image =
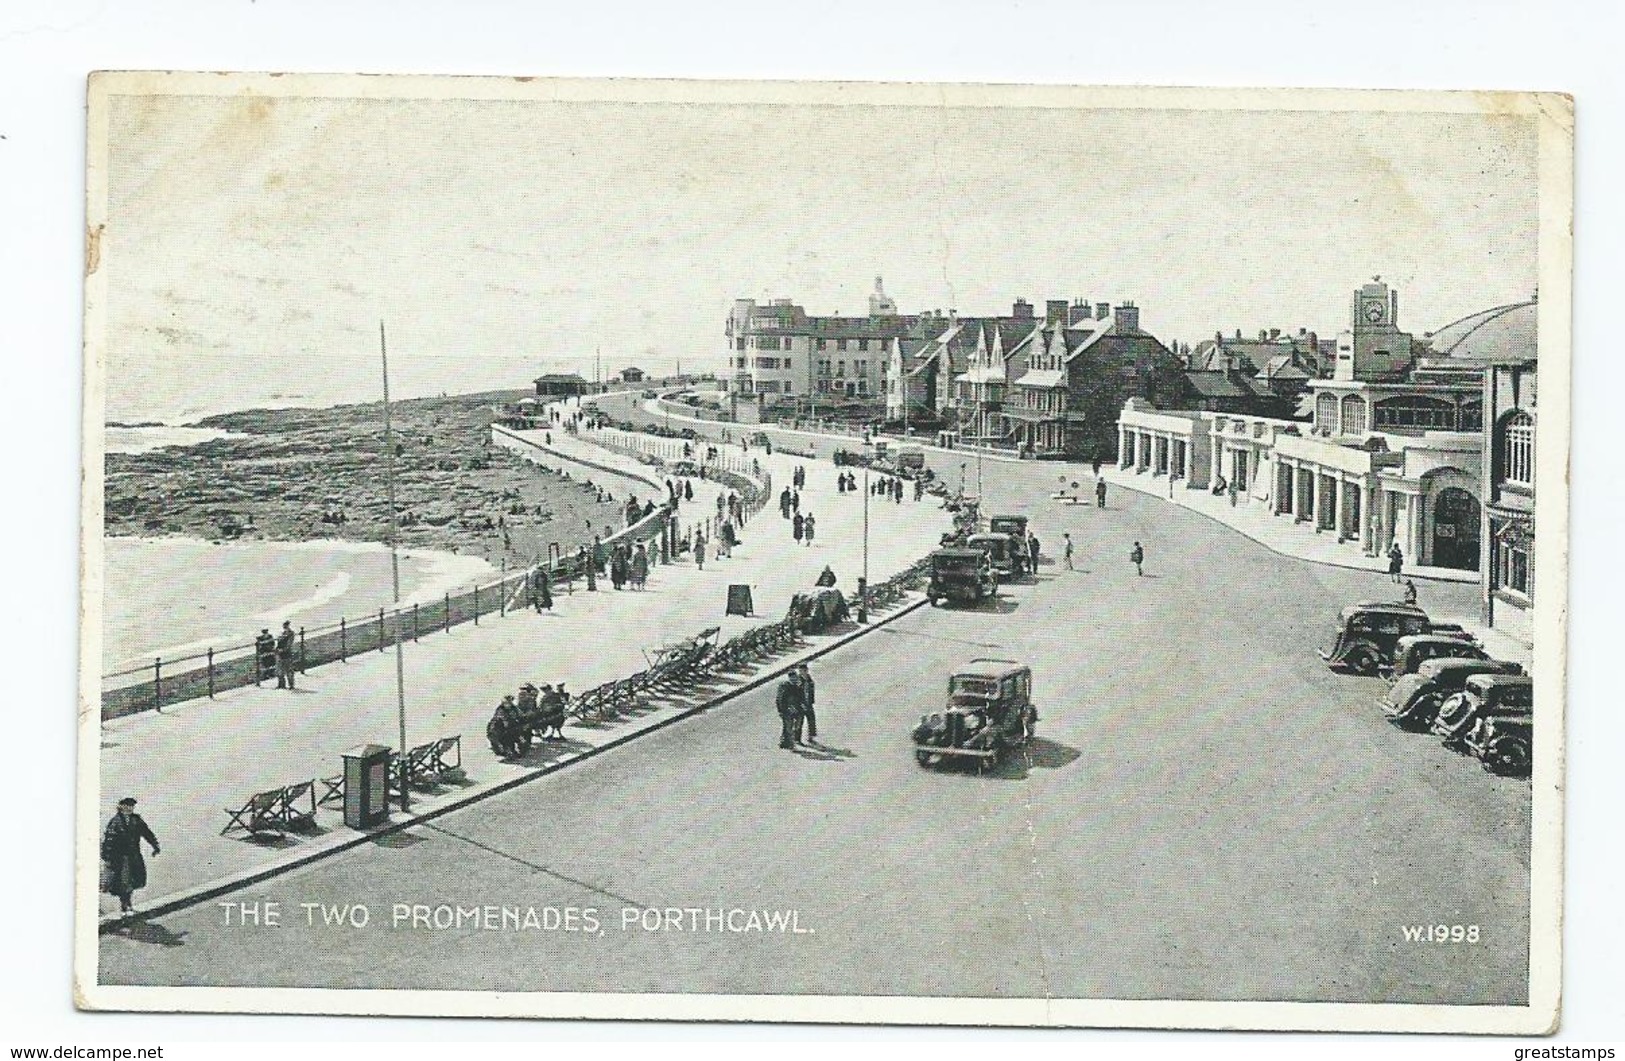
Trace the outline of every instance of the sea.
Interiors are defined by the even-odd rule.
[[[211,542],[198,538],[104,538],[103,649],[103,675],[151,665],[154,657],[172,659],[247,644],[262,628],[279,629],[285,619],[297,629],[374,616],[379,606],[394,606],[389,550],[381,544],[338,541],[286,542]],[[499,574],[484,558],[417,548],[400,553],[402,603],[425,602],[492,581]],[[232,436],[227,432],[159,421],[150,407],[131,417],[150,426],[106,428],[104,436],[108,452],[141,453]],[[331,402],[280,401],[269,396],[251,406],[336,404]],[[172,416],[175,421],[229,410],[216,408]]]

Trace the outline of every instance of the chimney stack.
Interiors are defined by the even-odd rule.
[[[1121,334],[1132,334],[1139,332],[1138,310],[1134,303],[1129,301],[1124,301],[1116,309],[1116,331]]]
[[[1046,313],[1045,317],[1046,323],[1052,324],[1066,322],[1068,315],[1068,302],[1063,299],[1048,299],[1046,303]]]
[[[1096,311],[1095,315],[1096,319],[1104,320],[1110,315],[1110,304],[1105,302],[1100,303],[1096,303],[1095,307]]]
[[[1269,340],[1272,342],[1278,341],[1280,334],[1280,329],[1276,328],[1271,328],[1269,331]]]
[[[1090,318],[1089,306],[1083,302],[1075,300],[1069,309],[1067,321],[1068,325],[1075,325]]]

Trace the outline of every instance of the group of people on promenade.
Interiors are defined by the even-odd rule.
[[[792,750],[802,744],[817,743],[817,719],[815,710],[816,690],[809,668],[803,663],[790,668],[776,690],[775,704],[781,723],[779,748]]]
[[[279,634],[273,637],[268,628],[263,628],[255,640],[256,668],[256,682],[267,680],[274,674],[277,679],[277,688],[291,690],[295,689],[296,657],[297,636],[291,625],[291,621],[285,620]]]

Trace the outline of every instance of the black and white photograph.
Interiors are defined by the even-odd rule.
[[[123,73],[89,80],[77,992],[89,1009],[1542,1033],[1558,1019],[1566,612],[1572,100],[1551,94]]]

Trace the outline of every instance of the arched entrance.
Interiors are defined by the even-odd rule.
[[[1466,490],[1456,487],[1448,487],[1439,492],[1434,502],[1432,548],[1432,566],[1466,570],[1478,570],[1480,557],[1480,508],[1478,500]]]

